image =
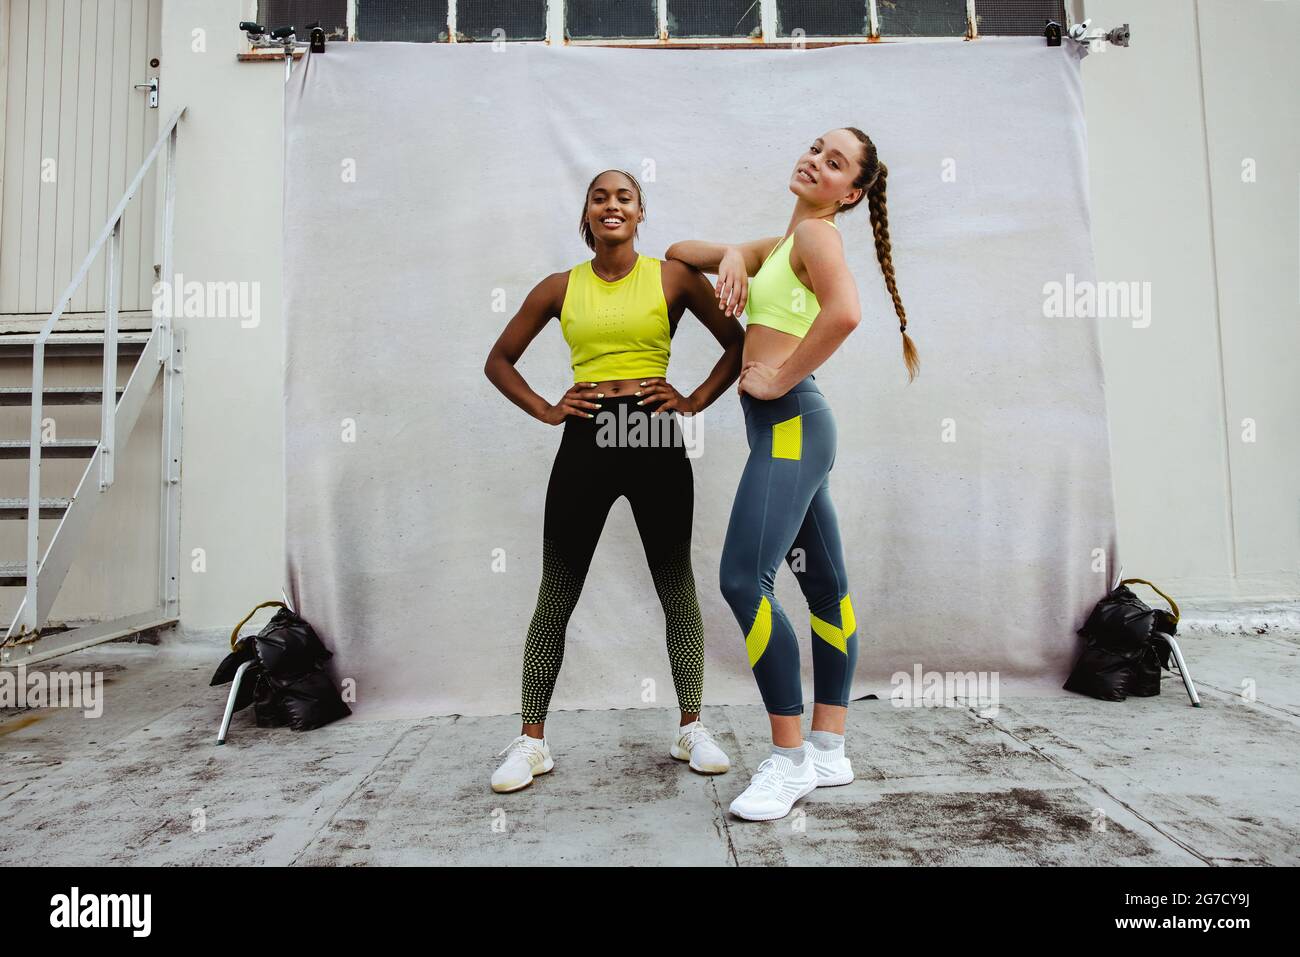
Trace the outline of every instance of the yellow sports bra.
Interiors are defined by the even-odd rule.
[[[803,339],[820,310],[820,305],[814,293],[798,279],[790,264],[788,247],[793,243],[793,233],[779,244],[749,282],[746,311],[749,324],[764,325]],[[829,219],[822,221],[835,226]]]
[[[561,329],[571,351],[575,382],[598,382],[666,375],[671,347],[670,321],[661,281],[661,260],[639,254],[636,263],[626,276],[611,282],[596,276],[589,260],[571,268],[560,316]]]

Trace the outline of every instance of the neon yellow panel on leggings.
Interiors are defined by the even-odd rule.
[[[801,456],[801,415],[773,424],[773,457],[798,460]]]
[[[856,630],[856,622],[849,595],[846,593],[841,602],[841,630],[846,637],[852,635]]]
[[[815,634],[842,652],[847,654],[847,638],[855,633],[856,627],[856,622],[848,593],[840,600],[841,626],[836,626],[819,618],[815,615],[810,615],[812,629]]]
[[[751,628],[745,639],[751,669],[762,656],[769,642],[771,630],[771,608],[766,596],[763,596]]]
[[[845,634],[841,629],[832,624],[821,619],[814,615],[810,615],[812,629],[815,634],[840,651],[847,654],[847,646]]]

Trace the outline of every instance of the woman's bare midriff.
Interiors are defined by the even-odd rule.
[[[630,395],[640,390],[640,383],[648,379],[626,379],[622,380],[613,380],[597,383],[591,390],[609,396]]]
[[[755,361],[774,367],[780,367],[796,350],[801,340],[799,337],[763,325],[751,324],[746,329],[743,356],[743,363]]]

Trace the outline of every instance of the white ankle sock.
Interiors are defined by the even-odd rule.
[[[773,745],[773,752],[784,756],[791,760],[794,765],[799,766],[803,763],[806,753],[803,747],[793,748],[786,748]]]
[[[845,740],[844,735],[826,731],[814,730],[809,733],[808,741],[819,750],[826,751],[836,750],[843,746]]]

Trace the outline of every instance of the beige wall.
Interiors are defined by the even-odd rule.
[[[233,626],[256,602],[279,597],[283,581],[283,487],[282,332],[280,302],[283,94],[283,64],[237,62],[246,42],[236,26],[252,12],[244,0],[168,0],[164,6],[162,108],[165,115],[181,103],[189,107],[180,138],[175,263],[186,280],[260,283],[260,322],[246,329],[237,318],[180,319],[187,336],[181,529],[180,598],[183,624],[194,627]],[[203,549],[207,571],[192,570],[194,550]],[[206,52],[194,52],[194,30],[205,31]]]
[[[1094,238],[1100,279],[1150,281],[1153,314],[1147,329],[1120,320],[1104,323],[1102,340],[1112,432],[1121,556],[1127,574],[1155,580],[1186,596],[1300,597],[1300,380],[1295,371],[1300,354],[1300,194],[1300,68],[1292,47],[1300,28],[1300,3],[1283,0],[1087,0],[1085,14],[1103,29],[1129,21],[1134,44],[1084,61]],[[1255,160],[1257,181],[1242,182],[1243,161]],[[1247,420],[1254,420],[1256,441],[1246,441]]]
[[[1140,330],[1126,320],[1107,320],[1102,332],[1124,573],[1170,585],[1180,599],[1234,595],[1259,600],[1297,596],[1300,559],[1300,385],[1294,369],[1300,353],[1300,310],[1298,69],[1290,47],[1300,30],[1300,4],[1291,0],[1086,0],[1083,9],[1097,27],[1132,23],[1134,46],[1091,56],[1084,63],[1091,161],[1092,223],[1100,279],[1152,282],[1152,322]],[[187,333],[180,587],[183,622],[193,628],[229,626],[257,601],[278,596],[282,581],[283,527],[280,273],[282,168],[282,63],[237,63],[244,42],[235,25],[253,9],[246,0],[166,0],[162,30],[162,116],[183,102],[190,108],[181,132],[175,262],[186,279],[260,282],[261,316],[256,328],[242,328],[238,319],[179,319]],[[62,604],[102,611],[103,594],[72,582]],[[1241,183],[1241,163],[1247,156],[1257,161],[1257,183]],[[1243,442],[1241,422],[1256,422],[1258,441]],[[193,550],[205,551],[206,572],[191,570]],[[206,53],[192,50],[195,29],[206,31]],[[140,498],[139,509],[155,507],[156,498]]]

